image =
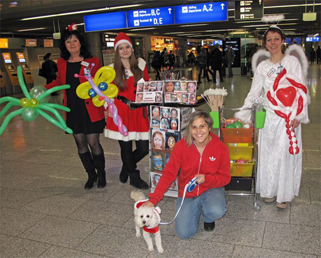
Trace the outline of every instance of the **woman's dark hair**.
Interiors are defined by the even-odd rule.
[[[282,40],[285,40],[285,35],[281,29],[279,27],[275,26],[271,26],[268,30],[266,30],[263,36],[263,43],[266,44],[266,37],[268,33],[268,32],[272,32],[277,33],[280,35]]]
[[[46,53],[48,54],[44,55],[43,59],[46,60],[48,60],[50,58],[51,54],[52,53]]]
[[[70,54],[66,47],[65,42],[66,40],[70,39],[73,35],[78,38],[79,41],[81,46],[80,51],[80,57],[81,55],[84,59],[91,58],[92,56],[88,48],[84,38],[80,32],[76,30],[71,31],[67,30],[65,30],[62,35],[62,37],[60,41],[60,45],[59,47],[61,51],[61,54],[60,54],[63,59],[67,60],[70,58]]]

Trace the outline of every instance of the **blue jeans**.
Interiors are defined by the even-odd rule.
[[[198,197],[188,198],[185,199],[182,207],[177,217],[175,222],[175,226],[176,232],[179,237],[183,239],[187,239],[193,236],[197,233],[199,222],[200,216],[202,213],[203,221],[209,223],[213,222],[222,217],[226,212],[226,205],[224,189],[222,188],[211,188]],[[177,198],[176,213],[182,201],[182,198]]]

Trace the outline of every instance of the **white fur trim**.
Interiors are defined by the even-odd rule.
[[[131,42],[126,39],[121,39],[123,40],[120,40],[115,44],[114,49],[115,51],[119,45],[123,43],[127,43],[128,44],[132,47],[132,46]]]
[[[144,59],[140,58],[138,58],[138,66],[143,72],[146,66],[146,61]]]
[[[135,203],[134,205],[134,209],[136,210],[141,206],[137,207],[138,205],[138,204],[147,202],[148,201],[150,200],[148,199],[143,199],[145,200],[140,200]]]
[[[261,62],[265,60],[270,58],[270,53],[267,51],[263,49],[258,50],[253,56],[252,59],[252,69],[255,74],[256,69]]]
[[[118,132],[107,129],[105,129],[104,132],[105,137],[116,140],[128,141],[137,140],[149,140],[149,132],[129,132],[127,136],[125,136]]]
[[[309,66],[307,57],[306,56],[302,47],[298,45],[292,45],[288,47],[285,53],[285,55],[290,55],[296,57],[298,60],[303,69],[303,73],[305,78],[306,78],[308,71],[308,66]]]

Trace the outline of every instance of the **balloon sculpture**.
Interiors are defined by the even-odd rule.
[[[118,114],[118,110],[112,99],[116,97],[118,93],[118,87],[111,83],[114,79],[116,75],[115,71],[112,67],[108,66],[104,66],[99,69],[95,75],[93,79],[90,74],[85,76],[88,81],[81,84],[76,88],[76,93],[80,98],[85,99],[92,98],[92,101],[95,106],[100,107],[106,102],[108,105],[108,109],[111,114],[113,114],[113,122],[117,125],[119,132],[125,136],[129,135],[128,134],[128,130],[123,123],[121,118]],[[75,77],[79,77],[79,75],[75,73]],[[92,63],[92,68],[94,65]],[[98,87],[96,86],[98,83]]]
[[[18,99],[9,96],[0,98],[0,104],[5,102],[9,102],[3,109],[0,113],[0,118],[13,106],[21,106],[21,108],[9,114],[4,120],[0,128],[0,135],[1,135],[12,118],[18,115],[22,115],[23,120],[28,121],[33,121],[40,115],[55,125],[68,133],[72,134],[74,132],[69,128],[68,128],[64,120],[61,116],[56,109],[60,109],[69,113],[70,109],[61,105],[52,103],[47,103],[50,97],[50,94],[56,91],[64,89],[69,89],[71,85],[66,85],[54,87],[48,90],[42,86],[37,86],[33,88],[29,92],[24,82],[23,78],[22,69],[19,65],[17,69],[18,76],[18,80],[21,88],[26,98]],[[53,113],[57,120],[52,117],[42,110],[48,111]]]
[[[294,120],[302,111],[303,107],[307,105],[307,88],[293,79],[288,76],[284,77],[287,72],[285,67],[277,77],[274,82],[272,89],[268,90],[267,97],[269,101],[269,105],[274,111],[280,117],[285,119],[286,123],[286,132],[289,136],[290,144],[289,152],[293,155],[299,153],[299,148],[297,145],[297,141],[294,129],[290,125],[290,121]]]

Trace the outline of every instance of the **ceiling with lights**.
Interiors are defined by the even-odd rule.
[[[114,1],[106,0],[102,1],[95,0],[87,1],[71,0],[28,0],[12,1],[2,0],[0,4],[1,12],[1,26],[0,37],[30,37],[45,38],[52,37],[53,33],[63,29],[68,25],[72,23],[77,23],[80,30],[83,30],[84,15],[96,14],[100,13],[135,10],[148,8],[212,2],[220,2],[214,1],[173,0],[169,1],[157,0],[122,0]],[[131,28],[122,30],[128,33],[132,33],[144,35],[158,35],[199,39],[223,37],[231,33],[248,33],[257,36],[261,35],[266,29],[266,23],[259,20],[235,20],[235,1],[228,0],[228,21],[210,23],[174,25],[168,26],[147,27],[139,30]],[[302,36],[315,35],[320,32],[320,20],[321,0],[261,0],[265,3],[263,11],[265,15],[274,15],[283,14],[285,19],[278,24],[287,35]],[[317,13],[317,17],[315,21],[303,21],[303,13],[310,13]],[[107,31],[118,33],[119,29],[114,31]],[[47,16],[41,18],[38,16]]]

